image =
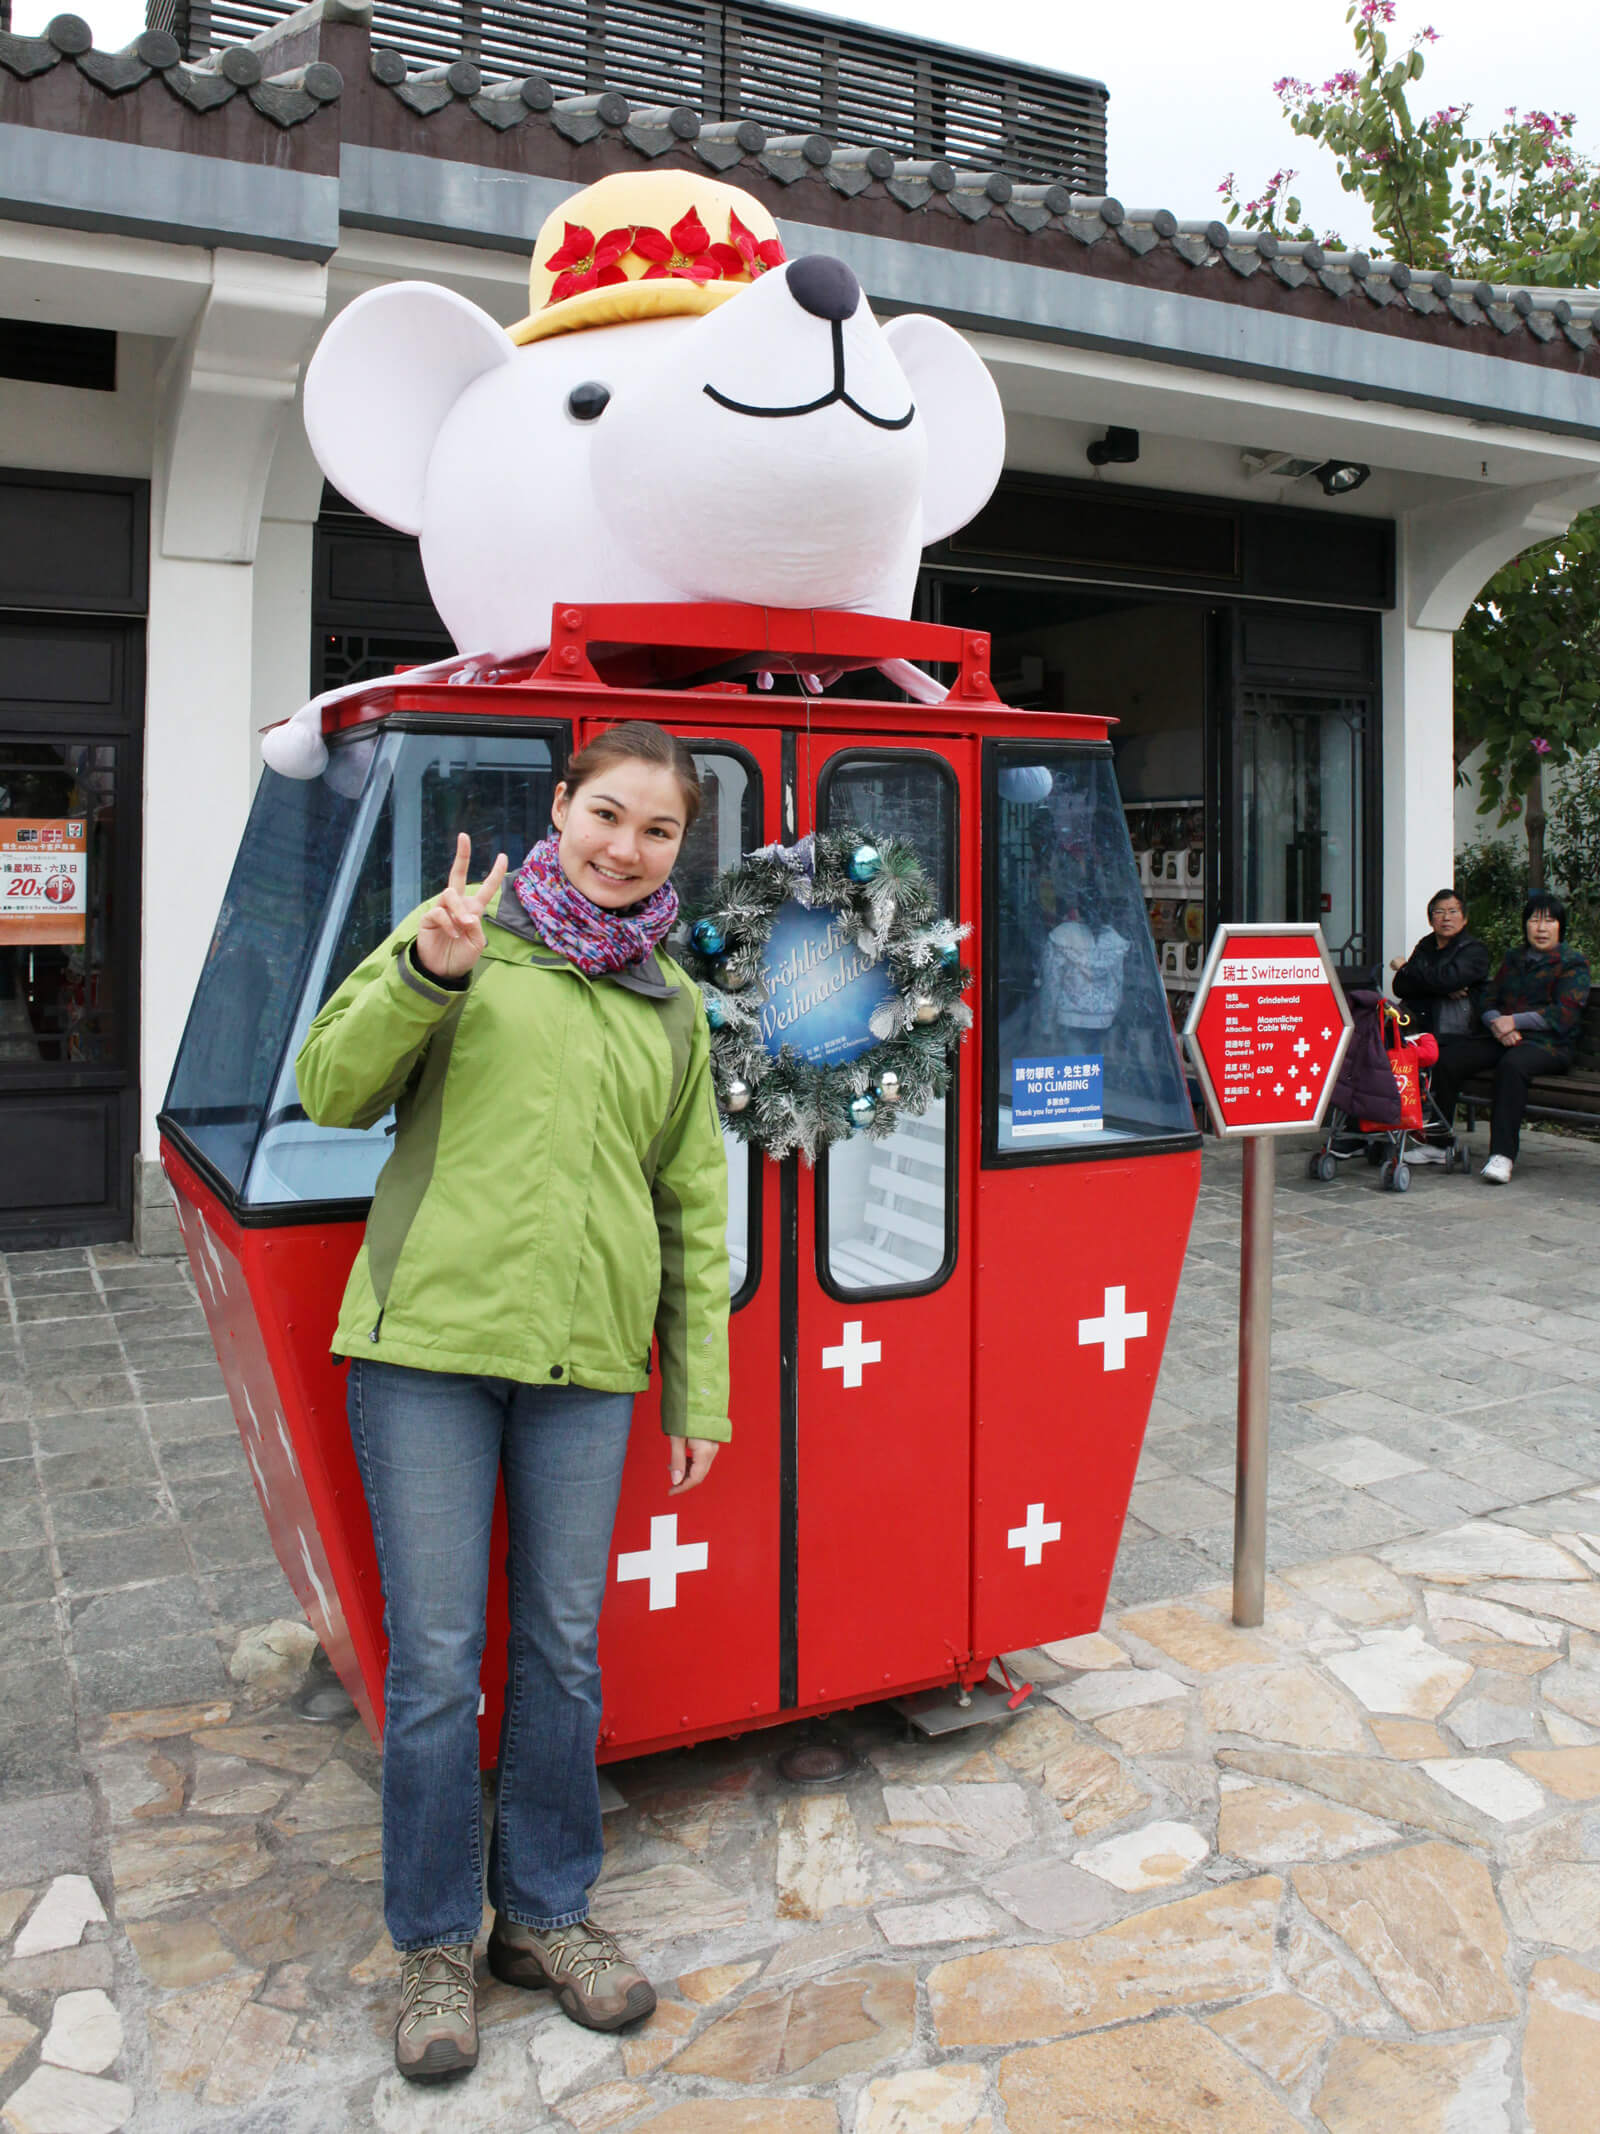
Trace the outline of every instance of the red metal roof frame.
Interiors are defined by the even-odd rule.
[[[330,737],[398,712],[459,715],[505,712],[507,692],[560,699],[590,692],[613,700],[618,710],[637,701],[641,710],[694,697],[750,699],[735,673],[780,672],[821,677],[894,660],[953,665],[958,672],[947,697],[934,705],[911,703],[893,708],[928,731],[956,724],[964,730],[988,730],[988,714],[1001,715],[1012,735],[1019,713],[1002,705],[989,674],[990,637],[983,632],[844,611],[780,609],[733,603],[623,604],[558,602],[553,610],[550,647],[536,666],[508,670],[495,683],[408,682],[402,673],[324,711],[324,733]],[[1065,713],[1026,712],[1052,738],[1105,742],[1111,722],[1104,718]],[[805,699],[813,723],[824,723],[848,709],[857,725],[864,699],[834,697]],[[869,708],[878,715],[886,708],[877,700]]]

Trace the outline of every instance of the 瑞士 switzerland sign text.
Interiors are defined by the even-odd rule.
[[[1350,1029],[1349,1013],[1318,926],[1285,924],[1280,926],[1223,926],[1215,937],[1184,1032],[1219,1133],[1227,1137],[1308,1130],[1320,1123]]]

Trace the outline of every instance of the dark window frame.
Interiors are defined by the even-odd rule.
[[[240,1185],[235,1185],[193,1141],[167,1106],[172,1076],[157,1119],[158,1130],[202,1178],[241,1229],[295,1228],[349,1222],[365,1223],[372,1204],[372,1195],[335,1199],[247,1203],[242,1194],[254,1159],[254,1147]],[[330,751],[388,733],[456,735],[482,733],[486,723],[482,712],[452,717],[421,713],[397,714],[329,736]],[[545,716],[493,720],[494,730],[549,739],[552,777],[559,778],[557,766],[570,760],[573,732],[571,720]],[[325,924],[332,876],[315,925],[308,933],[296,980],[296,1000],[301,997],[310,956]],[[271,1121],[292,1115],[289,1108],[261,1115],[256,1142]],[[195,1005],[193,998],[173,1063],[181,1059]],[[273,1088],[281,1077],[285,1055],[281,1049],[270,1072]],[[292,1040],[292,1021],[283,1045]]]
[[[945,1100],[945,1246],[942,1259],[932,1274],[920,1281],[847,1288],[837,1284],[828,1267],[829,1213],[829,1152],[824,1150],[815,1167],[813,1238],[814,1273],[822,1292],[839,1302],[875,1302],[926,1296],[945,1286],[954,1274],[959,1256],[960,1179],[960,1051],[957,1047]],[[949,793],[950,831],[946,863],[947,882],[939,885],[948,913],[959,916],[960,860],[960,779],[952,762],[936,750],[848,746],[827,757],[817,777],[814,818],[819,829],[828,827],[828,802],[834,775],[841,766],[859,762],[884,763],[896,768],[918,761],[934,764]]]
[[[991,833],[998,801],[997,766],[1000,749],[1031,746],[1021,734],[984,740],[981,777],[983,898],[982,982],[981,987],[982,1127],[979,1166],[985,1170],[1018,1169],[1087,1161],[1120,1161],[1199,1150],[1201,1143],[1200,1129],[1150,1134],[1109,1144],[1086,1139],[1087,1144],[1002,1150],[998,1141],[998,1096],[999,1074],[998,1014],[999,958],[995,951],[994,930],[998,922],[999,839]],[[1037,745],[1077,756],[1114,761],[1109,742],[1051,741]]]

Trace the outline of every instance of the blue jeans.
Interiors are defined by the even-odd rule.
[[[507,1917],[541,1932],[583,1919],[604,1856],[594,1752],[602,1708],[597,1633],[634,1396],[426,1371],[358,1359],[350,1367],[348,1401],[353,1443],[371,1514],[389,1635],[382,1787],[385,1918],[400,1951],[475,1940],[481,1920],[483,1881],[478,1715],[496,1478],[504,1476],[509,1528],[508,1678],[500,1744],[497,1807],[487,1866],[490,1900]]]

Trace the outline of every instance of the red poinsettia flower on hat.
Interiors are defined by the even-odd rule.
[[[713,255],[709,234],[692,206],[668,233],[644,225],[633,232],[633,251],[649,262],[642,279],[683,278],[703,283],[722,279],[723,267]]]
[[[633,247],[635,232],[628,228],[610,230],[597,240],[589,229],[567,222],[563,242],[544,264],[557,277],[547,304],[554,304],[590,289],[622,283],[629,278],[616,263]]]
[[[770,269],[784,263],[786,256],[778,238],[761,241],[743,224],[736,211],[730,209],[730,243],[712,245],[710,254],[719,262],[724,276],[731,278],[747,272],[752,281]]]

